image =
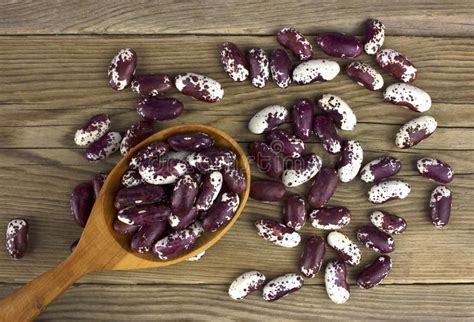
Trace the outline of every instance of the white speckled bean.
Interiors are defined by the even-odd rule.
[[[207,76],[193,73],[186,73],[175,76],[175,85],[178,91],[179,91],[183,94],[205,102],[212,103],[218,102],[223,99],[224,94],[224,90],[219,82]]]
[[[99,139],[91,144],[86,150],[85,157],[90,161],[98,161],[103,159],[107,157],[115,152],[120,148],[120,143],[123,137],[117,132],[109,132],[103,136]]]
[[[337,62],[321,59],[314,59],[302,63],[296,66],[293,71],[292,78],[295,83],[302,85],[323,81],[328,81],[334,79],[338,75],[340,71],[340,67]]]
[[[396,83],[389,86],[385,89],[384,95],[384,99],[396,105],[399,105],[405,108],[413,111],[422,113],[428,111],[431,107],[431,99],[428,93],[419,88],[409,84],[401,83]]]
[[[368,200],[375,204],[381,204],[393,199],[403,199],[407,197],[411,189],[409,184],[403,181],[399,180],[386,180],[378,183],[371,187],[368,193]]]
[[[369,65],[365,63],[357,61],[354,61],[346,67],[346,73],[353,81],[362,86],[372,91],[378,90],[382,88],[384,84],[383,76],[375,69]]]
[[[350,297],[350,287],[347,281],[347,269],[346,265],[343,261],[339,260],[333,260],[327,263],[325,274],[325,284],[327,293],[332,302],[336,304],[342,304],[348,301]]]
[[[272,129],[281,124],[287,122],[289,118],[289,114],[288,110],[284,107],[279,105],[272,105],[262,109],[255,114],[250,120],[248,126],[250,131],[255,134],[261,134]]]
[[[445,186],[437,186],[432,192],[429,205],[430,210],[430,214],[431,220],[435,228],[441,228],[447,225],[449,221],[451,212],[452,200],[452,194],[450,190]]]
[[[239,49],[235,44],[230,42],[227,42],[222,45],[221,56],[221,61],[223,65],[224,70],[233,81],[240,82],[245,81],[249,76],[249,71],[247,62],[245,58]]]
[[[108,70],[108,77],[109,85],[115,90],[119,91],[129,87],[132,81],[137,63],[137,54],[133,49],[129,48],[123,48],[115,55],[110,64]]]
[[[365,52],[369,55],[375,55],[379,51],[382,46],[384,42],[385,36],[385,27],[383,23],[379,20],[375,19],[369,19],[365,25],[365,31],[364,48]]]
[[[266,301],[275,301],[292,293],[297,291],[302,287],[304,283],[304,279],[302,275],[298,273],[289,273],[282,276],[276,278],[268,282],[263,289],[263,299]]]
[[[330,116],[338,127],[343,130],[353,130],[357,122],[356,117],[349,105],[339,97],[335,95],[331,94],[324,94],[318,101],[318,106]]]
[[[337,165],[337,169],[339,178],[341,182],[349,182],[353,180],[357,175],[361,167],[363,160],[363,150],[359,142],[353,140],[349,140],[344,142],[341,152],[339,161]]]
[[[110,117],[106,114],[100,114],[93,117],[81,128],[76,131],[74,139],[75,143],[80,146],[87,146],[92,143],[96,141],[109,131],[111,123]]]
[[[6,248],[9,255],[12,259],[19,259],[23,257],[26,251],[28,243],[29,233],[29,226],[27,221],[23,219],[19,218],[15,218],[8,223],[6,235]]]
[[[370,220],[372,224],[380,230],[388,234],[402,234],[406,230],[407,226],[407,222],[402,218],[398,216],[389,213],[385,211],[375,210],[370,215]]]
[[[270,75],[269,60],[268,56],[263,49],[257,48],[253,48],[248,51],[247,58],[249,64],[250,70],[250,78],[253,86],[259,88],[263,88],[268,80]]]
[[[282,174],[282,180],[283,184],[287,187],[295,187],[305,183],[310,180],[318,173],[321,168],[322,162],[320,157],[314,154],[309,154],[297,159],[293,159],[291,165],[288,169],[284,170]]]
[[[244,273],[235,279],[231,284],[228,289],[228,293],[231,298],[235,300],[242,300],[247,296],[254,291],[262,288],[267,278],[261,272],[257,271],[249,271]]]
[[[404,124],[399,130],[396,135],[395,142],[396,146],[400,148],[409,148],[417,144],[426,138],[433,134],[437,127],[437,122],[433,117],[429,116],[422,116],[411,120]]]
[[[257,229],[258,233],[262,238],[279,246],[290,248],[295,247],[299,244],[301,240],[301,236],[295,231],[291,228],[285,226],[272,219],[261,219],[256,221],[255,225]]]
[[[200,260],[204,255],[205,255],[206,251],[201,251],[203,252],[199,253],[196,255],[187,259],[187,261],[192,262]]]
[[[412,82],[416,79],[417,75],[417,70],[408,58],[396,51],[392,49],[383,49],[378,51],[376,55],[376,61],[379,66],[391,75],[396,78],[404,82]]]
[[[356,266],[360,263],[361,257],[361,252],[358,246],[348,238],[348,237],[341,233],[336,231],[332,231],[332,232],[328,234],[327,239],[328,244],[335,250],[343,261],[348,264]]]

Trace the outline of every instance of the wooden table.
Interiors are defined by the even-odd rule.
[[[139,54],[138,73],[160,72],[173,74],[190,71],[206,74],[222,82],[226,96],[221,104],[210,105],[174,94],[184,102],[186,111],[178,120],[157,124],[157,130],[177,124],[198,122],[224,129],[244,146],[261,138],[246,131],[247,121],[256,110],[271,104],[290,106],[300,97],[314,98],[328,92],[339,95],[351,105],[359,120],[355,131],[343,135],[361,141],[367,161],[384,153],[400,158],[404,166],[399,176],[413,185],[409,198],[377,207],[369,204],[366,198],[368,187],[359,180],[340,185],[331,203],[350,207],[354,221],[344,231],[353,238],[357,227],[368,222],[369,211],[379,207],[407,218],[410,227],[405,234],[397,237],[393,271],[383,284],[371,290],[361,290],[353,283],[357,272],[377,255],[364,249],[362,266],[349,269],[353,295],[346,305],[334,305],[326,296],[322,276],[306,280],[302,291],[274,303],[265,303],[257,293],[242,302],[234,302],[227,295],[228,284],[242,272],[253,269],[262,270],[269,278],[295,271],[301,248],[285,249],[267,243],[257,236],[253,223],[259,217],[281,218],[281,205],[250,202],[235,227],[200,261],[157,270],[94,273],[83,278],[39,317],[46,320],[135,320],[180,319],[217,320],[240,319],[245,320],[337,318],[341,320],[374,318],[435,320],[474,319],[474,201],[474,39],[474,4],[470,1],[444,1],[389,1],[374,6],[363,1],[339,2],[302,0],[298,1],[186,1],[134,2],[63,1],[1,2],[0,7],[0,183],[0,227],[5,227],[9,219],[19,216],[29,219],[31,227],[30,247],[25,259],[11,261],[4,250],[0,252],[0,296],[4,296],[68,256],[70,243],[80,236],[81,229],[73,223],[69,208],[69,194],[76,184],[112,167],[119,157],[115,156],[102,163],[90,164],[83,158],[83,150],[73,144],[73,132],[93,114],[110,113],[114,130],[124,130],[138,118],[134,107],[137,97],[129,91],[114,92],[107,86],[106,69],[111,58],[120,47],[133,47]],[[243,48],[258,46],[269,51],[279,47],[274,35],[281,26],[293,25],[312,39],[317,32],[334,30],[362,35],[362,22],[369,17],[380,18],[387,26],[386,47],[394,48],[409,56],[419,69],[419,78],[415,84],[430,93],[434,104],[428,114],[437,118],[439,127],[433,136],[412,149],[401,150],[394,147],[394,135],[400,125],[418,115],[383,101],[381,92],[370,92],[355,84],[342,74],[331,82],[280,89],[272,84],[259,90],[246,83],[234,83],[223,72],[219,60],[220,44],[230,40]],[[429,195],[435,184],[417,174],[413,163],[422,156],[438,157],[452,165],[457,173],[450,186],[454,195],[451,223],[444,229],[435,231],[427,217]],[[326,164],[335,163],[314,140],[306,149],[320,154]],[[302,232],[304,236],[324,234],[307,225]],[[361,59],[373,63],[373,58],[365,55]],[[329,250],[326,259],[334,258],[335,254]],[[385,76],[387,84],[395,80]],[[254,168],[254,177],[262,177]],[[325,56],[318,49],[315,56]],[[293,190],[302,193],[304,188]]]

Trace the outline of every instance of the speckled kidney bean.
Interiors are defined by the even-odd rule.
[[[379,66],[395,78],[406,83],[408,82],[412,82],[416,79],[417,75],[417,70],[416,68],[407,57],[392,49],[383,49],[378,51],[376,55],[376,61]]]
[[[392,261],[389,255],[383,255],[378,257],[370,264],[360,272],[357,278],[357,285],[364,289],[369,289],[374,287],[380,284],[386,277],[389,273],[392,267]]]
[[[132,234],[136,232],[140,227],[139,226],[131,225],[124,223],[117,219],[115,219],[113,223],[113,227],[114,231],[115,231],[122,234]]]
[[[318,236],[312,236],[306,240],[303,251],[300,258],[299,263],[299,271],[306,277],[313,278],[320,272],[326,251],[325,247],[325,243],[324,239]]]
[[[244,56],[239,49],[234,43],[229,42],[225,42],[222,46],[221,55],[221,60],[224,70],[233,81],[241,82],[246,80],[249,76],[249,71],[248,64]]]
[[[177,151],[192,151],[190,152],[200,151],[209,148],[214,145],[215,142],[213,138],[207,134],[202,132],[187,132],[185,133],[180,133],[170,136],[167,141],[171,148]]]
[[[141,176],[138,171],[139,170],[133,169],[127,170],[122,177],[121,182],[124,187],[132,187],[137,186],[144,183],[144,182]]]
[[[197,152],[191,154],[185,159],[189,164],[200,172],[205,173],[211,171],[220,171],[225,168],[233,166],[236,159],[236,155],[233,151],[217,148],[212,147],[207,149]]]
[[[150,136],[154,133],[153,125],[153,121],[140,121],[131,125],[125,134],[120,144],[120,154],[124,155],[132,148],[145,139]]]
[[[201,251],[203,252],[199,253],[196,255],[187,259],[187,261],[192,262],[200,260],[204,255],[205,255],[206,251]]]
[[[166,221],[171,214],[171,209],[167,206],[162,204],[158,204],[148,204],[132,206],[127,208],[122,209],[118,211],[117,218],[122,222],[129,225],[134,225],[138,226],[150,224],[160,221]]]
[[[283,173],[284,167],[282,159],[279,156],[271,147],[264,143],[260,142],[253,142],[250,147],[250,154],[254,159],[256,163],[259,170],[267,175],[271,177],[279,177]]]
[[[236,193],[230,192],[225,192],[220,194],[220,195],[209,209],[203,214],[202,225],[205,231],[215,232],[225,226],[232,218],[237,210],[240,203],[240,198]]]
[[[305,183],[310,180],[318,173],[321,168],[322,162],[320,157],[316,155],[311,153],[297,159],[293,159],[290,164],[288,168],[284,170],[281,177],[283,184],[287,187],[295,187]]]
[[[341,182],[349,182],[353,180],[357,175],[361,167],[363,160],[363,150],[359,142],[354,140],[350,140],[343,143],[339,161],[337,165],[337,169],[339,178]]]
[[[297,231],[301,229],[304,225],[306,221],[306,204],[304,199],[302,196],[295,194],[291,194],[287,199],[283,208],[283,220],[286,226],[290,227]]]
[[[101,189],[107,177],[107,174],[103,173],[97,173],[99,174],[95,175],[92,181],[94,195],[95,200],[99,195]]]
[[[388,156],[384,156],[375,159],[367,163],[361,170],[360,175],[361,180],[367,183],[379,182],[382,179],[392,176],[396,174],[400,171],[401,167],[401,161],[396,158]]]
[[[407,197],[411,190],[410,185],[404,181],[394,179],[396,180],[388,180],[380,182],[374,185],[369,189],[368,194],[368,200],[375,204],[380,204],[395,199],[403,199]]]
[[[245,191],[247,187],[247,183],[245,175],[242,170],[234,168],[226,168],[223,172],[223,181],[226,187],[229,191],[234,192],[239,194],[244,192]]]
[[[451,182],[453,179],[454,172],[451,166],[445,162],[432,158],[426,157],[418,160],[416,164],[418,172],[423,176],[438,182],[446,184]]]
[[[251,293],[257,290],[262,289],[265,283],[266,279],[265,275],[258,271],[249,271],[244,273],[238,277],[233,281],[229,287],[228,293],[231,298],[235,300],[241,300],[248,296]]]
[[[278,152],[287,157],[292,158],[300,158],[304,150],[304,142],[300,139],[295,136],[284,130],[279,129],[275,129],[266,133],[265,138],[269,146],[276,152]]]
[[[327,230],[337,230],[341,229],[345,227],[350,223],[351,217],[351,213],[349,209],[344,207],[320,207],[322,208],[315,209],[310,212],[309,216],[312,226],[318,229]]]
[[[177,213],[173,212],[168,218],[169,225],[170,225],[173,230],[180,230],[185,228],[195,222],[199,215],[198,209],[195,207],[191,207],[191,209],[186,213]]]
[[[92,161],[98,161],[103,159],[107,157],[115,152],[119,149],[122,137],[121,137],[120,133],[116,132],[108,132],[96,141],[89,145],[85,152],[85,156],[87,160]]]
[[[184,214],[189,212],[193,205],[195,201],[199,188],[200,176],[195,174],[186,174],[178,179],[174,187],[173,192],[171,196],[171,208],[174,214]]]
[[[272,219],[261,219],[256,221],[255,225],[257,229],[258,235],[267,241],[271,242],[276,245],[288,248],[296,247],[301,241],[301,237],[295,230],[284,225]]]
[[[300,60],[305,61],[312,58],[313,54],[312,46],[308,40],[299,32],[295,29],[291,27],[284,27],[278,32],[277,36],[277,40],[280,44],[282,46],[289,50],[294,56]]]
[[[185,174],[188,170],[189,166],[187,162],[180,160],[172,159],[166,160],[152,159],[148,159],[141,163],[139,169],[139,173],[145,182],[150,183],[148,184],[163,185],[170,184],[176,182],[178,178]]]
[[[199,189],[195,204],[197,210],[202,211],[206,211],[211,207],[218,195],[221,190],[223,182],[223,176],[219,171],[214,171],[203,175],[202,179],[202,183]]]
[[[138,151],[131,159],[128,166],[132,169],[138,169],[142,162],[148,159],[154,158],[158,158],[164,155],[169,149],[168,143],[160,141],[152,143],[146,147]]]
[[[450,190],[445,186],[437,186],[432,192],[429,204],[431,221],[436,228],[441,228],[447,225],[449,221],[451,212],[452,198],[452,194]]]
[[[276,278],[268,282],[264,287],[262,292],[263,298],[266,301],[272,302],[277,300],[288,295],[297,291],[302,287],[304,283],[304,279],[302,275],[297,273],[289,273],[282,276]]]
[[[79,226],[84,227],[86,224],[95,201],[94,195],[94,191],[92,183],[88,182],[83,182],[76,186],[72,192],[70,200],[71,210],[73,216],[75,221]]]
[[[291,77],[292,69],[292,64],[287,54],[284,50],[280,49],[275,49],[272,53],[270,57],[270,61],[269,63],[271,75],[273,80],[278,87],[282,88],[286,88],[290,85],[292,81]]]
[[[79,242],[79,239],[77,239],[73,241],[70,246],[70,251],[71,253],[74,252]]]
[[[163,98],[161,97],[148,96],[141,99],[137,102],[137,113],[142,117],[147,120],[161,121],[165,121],[174,119],[180,116],[184,110],[183,104],[178,100],[174,98],[170,97]]]
[[[366,247],[378,253],[387,254],[385,253],[390,253],[395,250],[395,246],[394,239],[390,235],[386,233],[381,231],[375,227],[370,225],[360,227],[357,231],[357,239]]]
[[[321,59],[314,59],[301,63],[294,68],[292,75],[292,79],[295,83],[300,85],[304,85],[317,82],[328,81],[334,79],[338,75],[340,71],[340,67],[337,62]]]
[[[385,89],[384,95],[384,99],[396,105],[398,105],[416,112],[424,112],[428,111],[431,107],[431,99],[428,93],[419,88],[409,84],[401,83],[397,83],[389,86]]]
[[[248,128],[252,133],[257,134],[261,134],[265,132],[269,131],[273,129],[279,125],[284,123],[289,120],[289,115],[288,111],[285,107],[277,105],[272,105],[262,109],[255,114],[251,119],[248,124]]]
[[[29,227],[28,222],[24,219],[18,218],[10,220],[7,226],[6,239],[6,248],[9,256],[13,259],[20,259],[24,256],[27,249],[29,236]]]
[[[166,260],[175,258],[183,253],[191,247],[202,234],[204,230],[202,226],[199,222],[195,222],[188,227],[181,230],[175,231],[171,233],[167,236],[161,239],[155,244],[153,248],[153,252],[158,258],[162,260]]]
[[[256,200],[264,202],[276,202],[282,199],[286,192],[285,186],[281,182],[272,180],[252,180],[250,188],[250,197]]]
[[[385,211],[375,210],[370,215],[370,220],[373,225],[381,231],[390,234],[402,234],[406,230],[407,224],[406,220],[400,217]]]
[[[149,252],[153,247],[156,242],[165,235],[168,229],[168,225],[167,221],[160,221],[152,224],[146,225],[139,228],[134,234],[131,241],[131,249],[136,252],[141,253]]]
[[[437,122],[433,117],[429,116],[422,116],[411,120],[404,124],[398,131],[396,135],[395,142],[396,146],[400,148],[409,148],[419,143],[425,139],[433,134],[437,127]]]
[[[109,115],[105,114],[100,114],[94,116],[82,127],[76,131],[74,139],[75,143],[80,146],[87,146],[92,143],[96,141],[109,131],[111,123]]]
[[[323,167],[318,173],[315,177],[314,181],[311,187],[308,192],[307,199],[309,204],[314,208],[320,208],[326,205],[335,192],[337,187],[338,179],[337,173],[334,169],[327,167]]]
[[[328,153],[332,154],[336,154],[341,151],[341,147],[343,140],[338,134],[334,123],[330,117],[326,115],[317,115],[314,119],[314,131],[319,140],[323,147]]]
[[[330,56],[341,58],[353,58],[357,57],[361,55],[363,51],[363,46],[362,42],[358,39],[356,37],[337,32],[327,32],[323,33],[316,38],[316,42],[323,52]]]
[[[130,206],[140,205],[154,203],[159,201],[163,198],[164,194],[164,190],[161,186],[151,185],[146,184],[137,186],[124,188],[118,191],[115,197],[114,205],[117,210],[123,209]]]
[[[314,105],[310,100],[306,99],[301,99],[295,103],[292,110],[292,114],[293,130],[295,135],[299,138],[304,141],[308,140],[313,134],[313,127]]]
[[[118,91],[122,90],[130,86],[131,83],[134,76],[138,58],[136,53],[133,49],[129,48],[123,48],[115,55],[110,64],[108,68],[108,81],[111,88]]]
[[[270,73],[269,64],[269,59],[267,55],[263,49],[257,48],[253,48],[248,51],[247,55],[247,59],[249,64],[250,70],[250,78],[253,86],[258,87],[256,88],[261,88],[265,87],[267,81],[268,81]]]
[[[347,66],[345,70],[348,77],[358,84],[372,91],[380,90],[384,86],[384,81],[382,75],[375,69],[369,65],[365,63],[357,61],[354,61]]]
[[[375,19],[368,19],[365,24],[365,31],[364,48],[365,52],[369,55],[375,55],[379,51],[382,46],[384,42],[385,36],[385,27],[383,23],[379,20]]]
[[[335,95],[331,94],[324,94],[318,101],[318,107],[331,117],[337,126],[343,130],[353,130],[357,122],[356,117],[349,105],[339,97]]]
[[[142,96],[156,96],[166,94],[172,87],[172,81],[168,75],[160,74],[150,74],[148,75],[141,75],[135,76],[131,84],[131,88],[133,92]]]
[[[347,267],[344,261],[338,260],[332,260],[327,263],[325,271],[325,283],[326,291],[330,300],[336,304],[342,304],[348,301],[350,297],[350,287],[347,281]]]
[[[175,76],[175,85],[178,91],[185,95],[190,96],[198,100],[203,101],[209,103],[213,103],[218,102],[222,100],[224,95],[224,90],[219,82],[207,76],[193,73],[186,73]]]
[[[327,240],[328,244],[334,249],[342,260],[346,263],[354,266],[359,264],[361,259],[361,252],[359,248],[356,244],[343,234],[337,231],[333,231],[327,235]]]

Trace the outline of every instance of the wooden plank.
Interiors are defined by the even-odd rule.
[[[433,321],[460,320],[469,320],[474,318],[474,285],[381,285],[371,290],[362,290],[354,286],[350,300],[344,305],[333,304],[327,297],[324,287],[305,285],[300,291],[274,303],[264,302],[258,291],[241,302],[231,300],[227,294],[227,285],[204,285],[200,286],[186,285],[145,285],[123,286],[101,285],[80,285],[70,289],[54,303],[39,317],[38,321],[71,320],[103,321],[112,319],[116,321],[129,321],[132,316],[134,321],[151,320],[233,320],[260,321],[264,319],[289,320],[384,320],[388,319]],[[0,285],[0,296],[4,296],[16,287],[12,285]]]
[[[474,32],[472,17],[474,13],[472,3],[468,1],[412,1],[380,2],[376,4],[361,0],[353,1],[349,5],[343,1],[278,1],[238,1],[234,0],[222,2],[209,0],[178,2],[167,0],[157,2],[95,1],[90,0],[77,2],[62,1],[35,1],[31,2],[17,1],[5,1],[0,7],[0,34],[90,33],[125,33],[129,34],[144,33],[206,33],[273,34],[283,25],[293,25],[308,33],[326,30],[361,33],[361,26],[364,20],[371,17],[376,17],[384,21],[390,34],[405,35],[427,35],[472,36]]]

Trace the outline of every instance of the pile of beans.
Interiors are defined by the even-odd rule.
[[[276,245],[289,248],[297,247],[303,239],[299,232],[308,220],[314,228],[329,232],[325,238],[314,235],[306,238],[298,266],[299,272],[286,274],[266,283],[264,273],[257,271],[247,272],[238,277],[229,288],[229,296],[238,301],[257,289],[263,289],[263,300],[274,301],[303,287],[304,278],[313,278],[321,271],[326,251],[326,242],[340,257],[326,262],[325,283],[329,298],[336,304],[343,304],[351,297],[347,277],[347,265],[356,266],[361,263],[361,251],[357,243],[338,231],[350,224],[352,213],[347,207],[327,204],[335,192],[339,181],[343,183],[352,182],[360,172],[361,180],[372,185],[368,191],[368,200],[375,204],[382,204],[390,200],[406,198],[410,192],[410,184],[393,177],[401,170],[401,161],[391,156],[382,156],[370,161],[363,167],[363,147],[358,141],[341,137],[339,131],[352,131],[357,123],[357,117],[351,108],[341,97],[326,93],[317,98],[315,102],[308,99],[299,99],[290,110],[280,105],[270,105],[257,112],[247,124],[251,133],[264,135],[264,140],[250,144],[249,153],[259,170],[271,179],[252,180],[250,194],[253,199],[262,202],[284,202],[281,222],[263,217],[255,222],[258,236]],[[278,32],[277,41],[300,61],[295,67],[284,49],[274,49],[269,59],[263,49],[252,48],[245,57],[234,43],[224,43],[220,54],[225,72],[235,81],[243,81],[249,78],[254,86],[263,88],[270,75],[277,86],[285,88],[294,83],[301,85],[334,79],[340,72],[339,63],[325,59],[313,59],[313,46],[302,34],[292,27],[285,27]],[[431,106],[430,96],[424,91],[408,83],[415,81],[417,70],[409,59],[395,50],[382,48],[385,35],[385,26],[378,20],[372,19],[366,22],[366,36],[363,42],[355,37],[336,32],[323,33],[316,38],[316,45],[328,56],[348,59],[356,58],[365,51],[368,55],[375,55],[375,61],[383,70],[401,82],[385,87],[384,100],[419,113],[428,111]],[[403,234],[407,226],[405,219],[383,210],[375,210],[370,215],[371,224],[357,228],[357,241],[380,255],[358,273],[357,284],[364,289],[372,288],[382,282],[392,268],[392,260],[388,254],[396,250],[393,235]],[[437,124],[432,116],[422,116],[409,121],[399,129],[395,139],[396,148],[409,148],[419,143],[435,131]],[[345,68],[346,75],[353,81],[371,91],[381,91],[385,85],[382,75],[370,65],[359,61],[350,61]],[[436,228],[448,224],[451,207],[451,193],[447,187],[439,186],[434,189],[429,205],[431,221]],[[421,175],[442,183],[449,183],[453,176],[453,169],[445,162],[431,158],[423,158],[417,161],[417,170]],[[320,157],[313,153],[305,153],[305,143],[313,136],[317,138],[326,152],[340,155],[335,167],[323,165]],[[305,183],[313,181],[306,195],[288,194],[287,190]],[[278,126],[291,122],[292,131],[284,130]]]

